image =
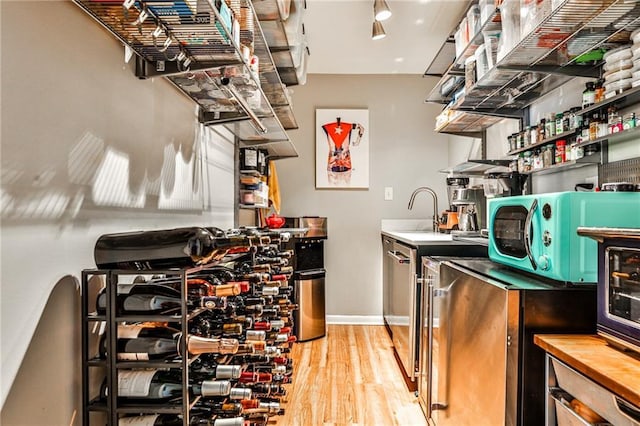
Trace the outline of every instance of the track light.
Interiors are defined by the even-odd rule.
[[[374,20],[373,24],[372,33],[372,40],[378,40],[383,38],[386,37],[386,34],[383,27],[381,22]]]
[[[391,17],[392,13],[386,1],[384,0],[374,0],[374,16],[376,21],[383,21]]]

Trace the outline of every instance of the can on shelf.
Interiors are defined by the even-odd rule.
[[[562,139],[556,141],[555,158],[555,163],[557,164],[566,162],[566,140]]]

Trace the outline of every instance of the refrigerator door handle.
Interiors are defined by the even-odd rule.
[[[450,348],[450,328],[445,331],[445,328],[450,327],[450,291],[455,283],[455,279],[447,288],[433,289],[433,299],[440,298],[440,313],[438,321],[439,333],[439,341],[438,374],[438,399],[444,398],[444,400],[438,401],[432,401],[432,398],[429,399],[429,406],[432,411],[439,410],[446,410],[448,407],[447,398],[448,400],[448,388],[447,386],[448,380]],[[443,343],[443,338],[446,339]]]
[[[434,313],[433,304],[434,293],[433,286],[433,282],[429,282],[427,289],[427,333],[428,337],[427,348],[427,377],[426,416],[427,420],[431,418],[432,410],[432,394],[433,390],[432,387],[433,369],[432,365],[433,361],[433,311]]]
[[[415,351],[416,345],[415,326],[418,313],[417,310],[417,298],[419,295],[419,284],[417,278],[417,274],[412,273],[412,283],[410,292],[411,302],[409,317],[409,328],[408,326],[409,334],[409,364],[411,371],[406,371],[412,379],[416,377],[415,361],[416,363]]]

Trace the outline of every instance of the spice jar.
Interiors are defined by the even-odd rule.
[[[533,156],[533,164],[532,168],[535,170],[542,169],[543,167],[543,161],[542,156],[540,150],[535,150]]]
[[[555,115],[552,113],[550,113],[545,122],[545,137],[547,138],[551,138],[555,136]]]
[[[600,79],[596,81],[595,86],[595,94],[594,99],[595,103],[597,103],[605,100],[605,91],[604,84],[605,80],[604,79]]]
[[[579,160],[579,159],[584,157],[584,148],[578,144],[576,143],[572,151],[572,156],[573,160]]]
[[[623,123],[623,129],[626,130],[637,127],[636,126],[636,117],[634,112],[625,115]]]
[[[590,106],[594,104],[595,102],[595,82],[591,81],[586,83],[586,86],[582,94],[582,108],[585,108]]]
[[[574,107],[570,109],[570,129],[573,130],[579,130],[581,129],[583,120],[582,115],[576,113],[581,109],[578,107]]]
[[[528,126],[527,125],[523,131],[523,146],[526,147],[530,145],[530,135],[531,137],[530,131],[530,127]]]
[[[553,149],[553,145],[548,145],[543,148],[542,157],[543,155],[543,167],[549,167],[553,165],[553,157],[554,153]]]
[[[589,123],[589,140],[593,140],[597,139],[598,135],[598,129],[600,122],[600,118],[598,113],[594,112],[591,116]]]
[[[517,149],[517,133],[516,135],[515,133],[508,136],[509,151],[513,151]]]
[[[517,160],[517,171],[520,173],[524,173],[525,169],[524,162],[524,153],[520,153]]]
[[[562,113],[557,113],[555,116],[555,134],[557,135],[563,133],[563,122],[564,114]]]
[[[530,136],[529,141],[530,145],[535,145],[538,141],[538,126],[536,125],[530,127]]]
[[[532,153],[529,151],[528,151],[524,153],[524,172],[530,172],[532,169]]]
[[[563,112],[562,128],[562,132],[567,132],[571,130],[571,114],[569,110]]]
[[[518,132],[516,138],[517,144],[517,148],[519,149],[524,147],[524,145],[523,132]]]
[[[538,143],[546,138],[545,134],[546,130],[546,119],[542,118],[539,123],[537,127],[538,127],[538,135],[537,137]]]
[[[566,141],[562,139],[556,141],[555,158],[555,164],[563,163],[566,162]]]

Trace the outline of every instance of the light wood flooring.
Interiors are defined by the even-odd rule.
[[[326,337],[307,342],[295,344],[291,354],[294,360],[294,374],[292,384],[288,385],[284,416],[275,417],[277,426],[354,425],[382,425],[423,426],[427,423],[414,394],[408,390],[401,376],[401,372],[394,357],[392,345],[384,326],[328,325]]]

